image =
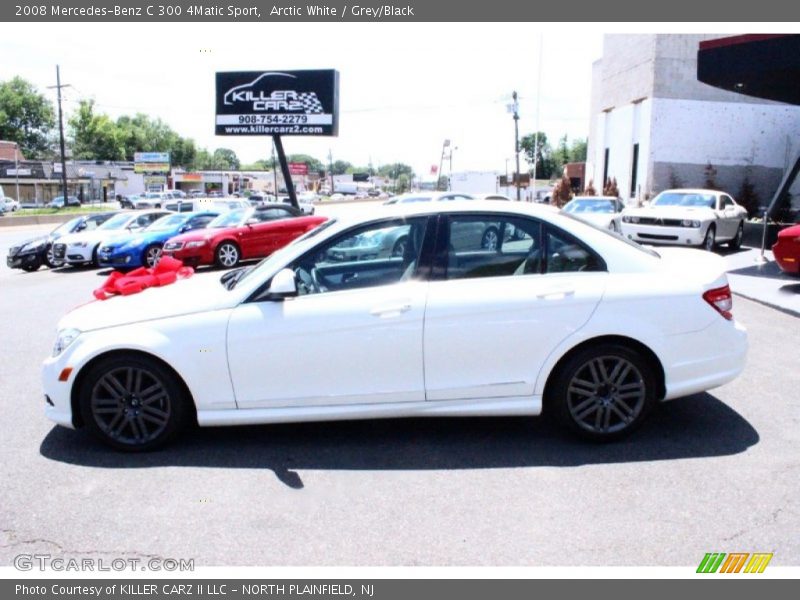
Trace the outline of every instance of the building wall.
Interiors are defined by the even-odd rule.
[[[700,83],[696,78],[698,45],[701,41],[721,37],[717,34],[675,35],[607,35],[604,40],[604,57],[593,66],[593,77],[587,175],[600,188],[603,177],[605,148],[609,149],[608,177],[616,177],[622,198],[636,197],[630,192],[633,144],[639,142],[637,185],[645,199],[673,185],[702,186],[706,181],[705,167],[710,163],[716,171],[715,182],[736,197],[746,175],[754,186],[762,204],[766,204],[775,192],[784,171],[794,159],[798,144],[794,140],[800,137],[800,108],[736,94]]]
[[[653,100],[653,114],[651,131],[653,174],[649,190],[653,193],[678,185],[689,187],[705,185],[707,164],[711,164],[717,172],[714,178],[718,186],[736,197],[746,175],[763,203],[769,200],[780,182],[783,173],[793,159],[793,139],[800,130],[800,110],[796,107],[773,103],[767,104],[747,102],[739,103],[662,98]]]

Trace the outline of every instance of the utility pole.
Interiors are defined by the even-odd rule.
[[[330,190],[329,195],[332,195],[334,192],[334,175],[333,170],[332,151],[329,149],[328,157],[329,161],[329,170],[330,186]]]
[[[513,103],[513,114],[515,134],[515,146],[516,168],[515,187],[516,185],[516,199],[519,203],[521,199],[520,190],[520,165],[519,154],[520,150],[518,126],[519,116],[519,111],[518,96],[515,90],[512,95]]]
[[[62,99],[61,92],[61,88],[71,86],[67,84],[62,85],[60,81],[60,70],[59,65],[56,65],[57,82],[56,86],[48,86],[48,89],[57,88],[57,94],[59,124],[60,146],[60,158],[62,173],[61,172],[62,186],[62,193],[66,207],[68,194],[67,181],[67,174],[65,160],[65,144],[63,122]]]

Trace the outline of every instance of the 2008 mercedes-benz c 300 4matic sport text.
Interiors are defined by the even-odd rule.
[[[734,379],[743,369],[747,346],[745,329],[733,320],[731,294],[720,257],[700,250],[665,248],[657,253],[571,217],[529,205],[474,201],[386,207],[348,219],[331,219],[254,266],[224,273],[196,276],[165,287],[81,306],[60,321],[54,350],[43,366],[46,412],[57,424],[85,428],[118,450],[145,450],[164,444],[192,422],[207,426],[387,417],[529,415],[551,412],[567,429],[591,439],[612,440],[634,431],[658,402],[714,388]],[[380,235],[406,239],[402,254],[354,252],[359,246],[374,247]],[[501,233],[495,246],[486,249],[472,232],[492,227]]]

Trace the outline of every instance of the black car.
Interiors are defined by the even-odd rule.
[[[18,268],[29,272],[36,271],[44,264],[51,268],[63,267],[64,259],[55,257],[52,250],[55,240],[65,235],[82,231],[95,229],[113,216],[116,212],[107,212],[89,216],[76,217],[60,225],[47,235],[34,238],[16,246],[10,247],[7,259],[7,267],[14,269]]]

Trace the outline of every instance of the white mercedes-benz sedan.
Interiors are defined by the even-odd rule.
[[[721,258],[699,250],[668,248],[657,253],[566,215],[528,204],[472,201],[399,205],[345,219],[331,219],[253,267],[183,279],[174,284],[79,307],[60,320],[54,350],[42,367],[47,415],[60,425],[85,428],[113,448],[144,451],[162,445],[194,421],[202,426],[418,416],[476,416],[553,414],[568,430],[595,440],[618,439],[636,429],[658,402],[714,388],[734,379],[743,370],[747,346],[745,329],[733,320],[731,295]],[[383,236],[407,238],[402,255],[349,252]],[[491,227],[502,232],[494,248],[485,248],[478,233]]]

